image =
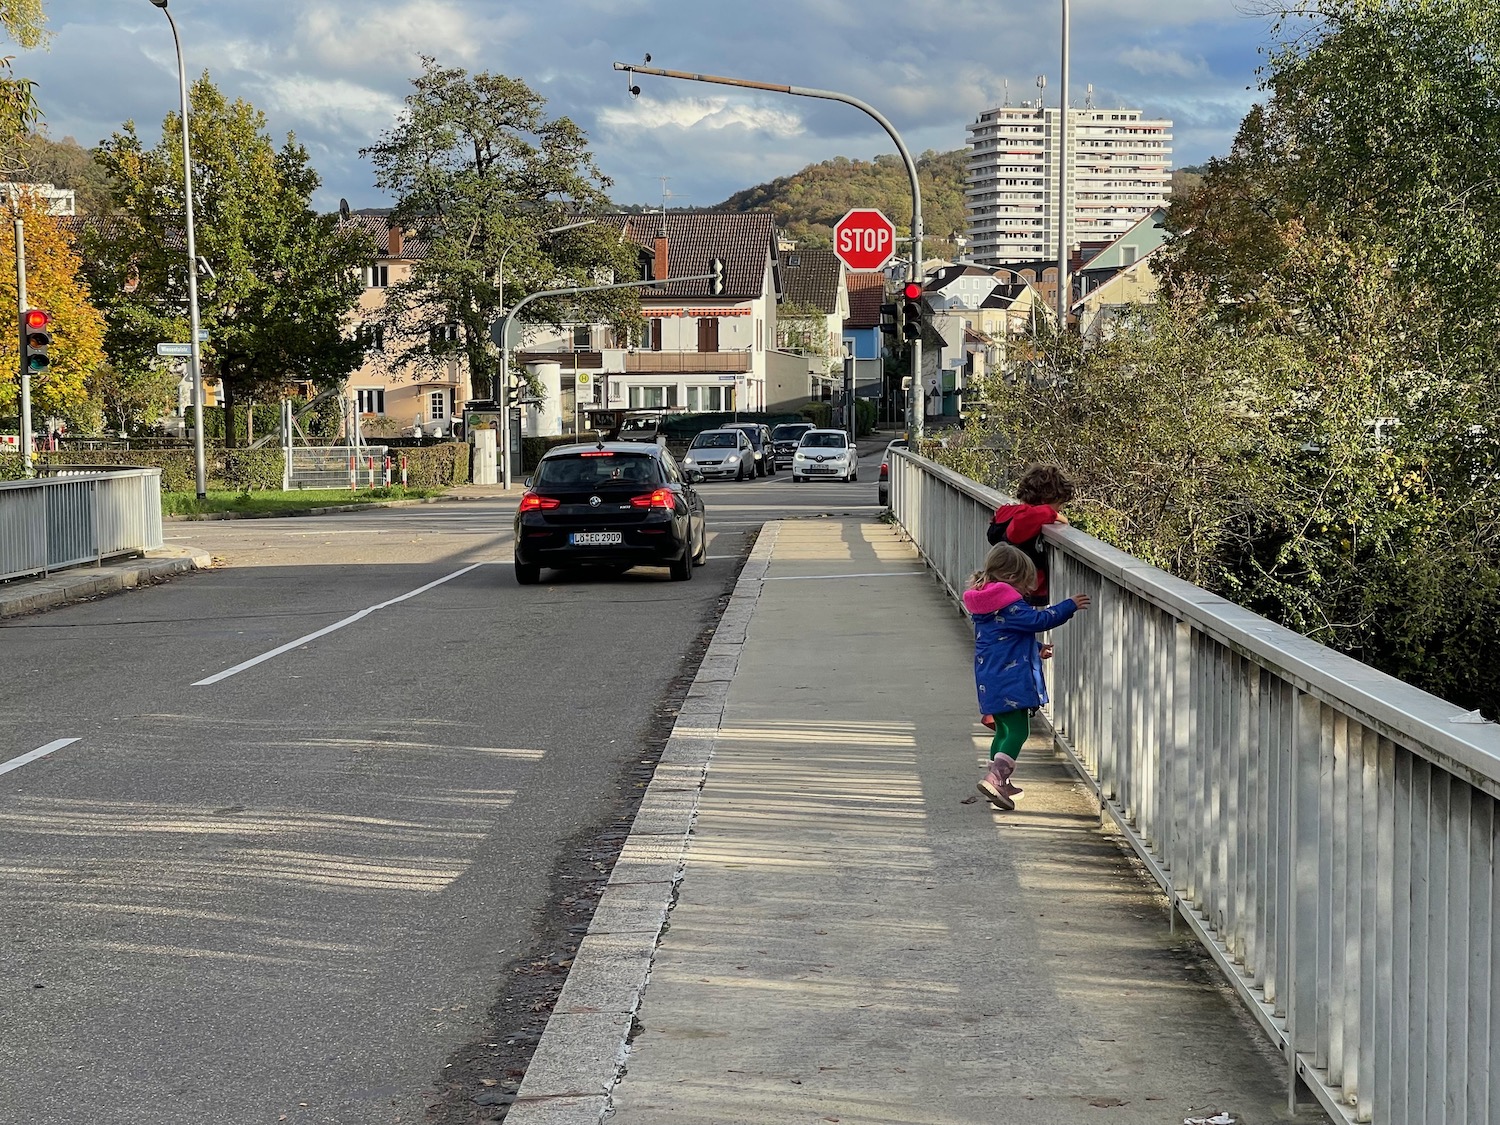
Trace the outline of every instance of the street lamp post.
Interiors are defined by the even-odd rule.
[[[187,254],[187,279],[190,313],[190,363],[194,397],[194,442],[196,489],[199,500],[206,497],[206,474],[204,444],[203,403],[204,394],[201,369],[200,318],[198,301],[193,192],[189,132],[189,98],[181,42],[177,26],[168,8],[168,0],[149,0],[152,4],[163,11],[172,30],[179,74]]]
[[[512,452],[508,363],[509,339],[501,339],[498,343],[500,351],[500,365],[496,388],[493,397],[499,409],[502,427],[500,436],[501,478],[503,488],[509,490],[512,483]],[[502,250],[497,270],[497,287],[500,297],[502,318],[506,315],[504,304],[504,264],[510,249],[514,248],[519,242],[512,242]],[[543,238],[594,224],[594,218],[546,229],[537,236]],[[503,323],[509,324],[508,316]]]
[[[1070,0],[1061,0],[1061,101],[1059,115],[1059,195],[1058,222],[1058,316],[1060,333],[1066,330],[1070,304],[1071,288],[1068,270],[1069,210],[1068,206],[1069,136]]]

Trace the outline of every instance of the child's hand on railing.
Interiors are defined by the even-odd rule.
[[[1091,604],[1092,599],[1089,595],[1080,593],[1072,595],[1071,599],[1080,610],[1088,608]]]

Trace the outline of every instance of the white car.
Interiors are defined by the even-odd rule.
[[[845,431],[834,429],[812,429],[803,435],[793,457],[792,478],[794,482],[826,477],[831,477],[845,481],[858,480],[858,458],[857,451]]]

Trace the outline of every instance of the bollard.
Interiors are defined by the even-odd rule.
[[[355,456],[351,454],[349,460],[349,485],[352,491],[357,490],[357,461]]]
[[[367,457],[368,479],[368,488],[375,489],[375,460],[372,454]]]
[[[383,460],[383,477],[384,487],[390,488],[392,480],[391,459],[388,453]]]
[[[407,488],[407,479],[408,459],[406,455],[402,454],[400,458],[401,483],[403,488]]]

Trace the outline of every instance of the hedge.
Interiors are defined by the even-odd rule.
[[[37,454],[38,465],[161,467],[163,491],[186,492],[196,490],[195,453],[188,447],[126,450],[67,450]],[[215,491],[281,490],[283,465],[281,449],[238,449],[209,448],[205,450],[206,488]],[[408,460],[408,487],[428,489],[441,488],[469,482],[469,448],[466,443],[451,443],[403,450],[392,454],[393,458],[403,453]],[[20,457],[5,454],[0,457],[0,480],[20,477]],[[393,460],[393,477],[398,463]]]
[[[22,459],[19,454],[5,453],[0,453],[0,480],[11,480],[24,479],[24,468]]]

